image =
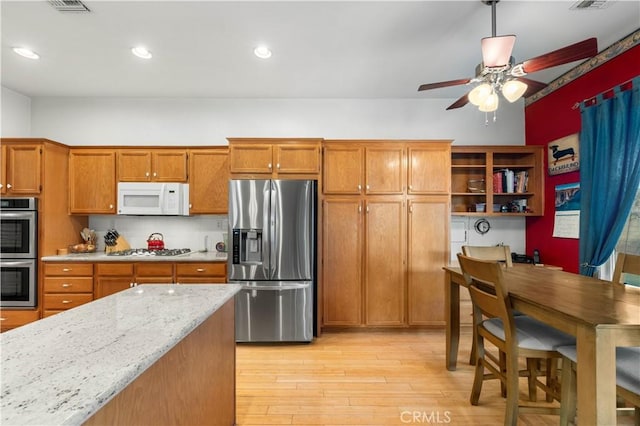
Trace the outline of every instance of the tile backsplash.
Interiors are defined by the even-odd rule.
[[[120,235],[124,237],[132,248],[147,248],[147,240],[152,233],[161,233],[166,248],[189,248],[194,251],[206,249],[210,251],[215,251],[215,247],[218,242],[222,242],[227,232],[228,224],[228,219],[226,215],[174,216],[126,216],[104,215],[94,215],[89,217],[89,228],[95,230],[97,235],[97,251],[101,252],[105,250],[104,236],[107,230],[116,229]]]

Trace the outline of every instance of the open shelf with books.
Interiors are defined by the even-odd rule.
[[[452,191],[451,195],[452,215],[488,216],[505,215],[540,216],[544,213],[544,191],[543,146],[452,146],[451,177]]]

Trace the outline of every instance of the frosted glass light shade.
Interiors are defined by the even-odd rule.
[[[479,110],[483,112],[492,112],[498,109],[499,100],[497,94],[494,92],[492,92],[479,107]]]
[[[502,91],[503,95],[508,101],[512,103],[519,99],[523,95],[527,89],[528,85],[518,80],[510,80],[503,84]]]
[[[484,103],[487,98],[492,92],[492,88],[488,83],[484,83],[477,86],[469,92],[468,97],[469,101],[474,105],[479,106]]]

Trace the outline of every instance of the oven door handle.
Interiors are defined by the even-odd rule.
[[[23,219],[28,220],[35,219],[35,212],[33,211],[9,211],[3,210],[1,216],[2,219]]]
[[[34,261],[32,260],[11,260],[1,259],[0,264],[4,267],[20,267],[24,266],[26,267],[30,267],[34,265]]]

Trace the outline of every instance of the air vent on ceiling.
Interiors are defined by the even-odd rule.
[[[572,10],[598,9],[603,9],[608,7],[612,2],[611,0],[579,0],[572,4],[570,8]]]
[[[49,0],[49,2],[53,7],[59,11],[64,12],[90,12],[90,10],[82,1],[78,0]]]

